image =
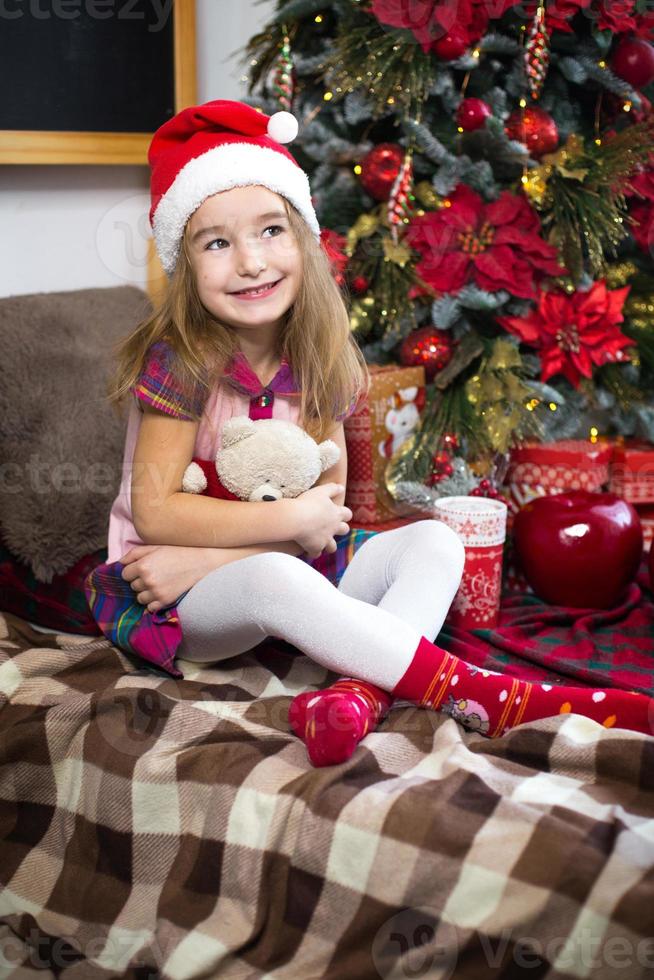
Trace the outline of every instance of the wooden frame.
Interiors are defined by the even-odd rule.
[[[1,130],[0,164],[80,164],[147,165],[147,152],[153,133],[36,131]],[[197,103],[195,0],[174,0],[174,62],[175,112]],[[167,281],[151,238],[148,245],[147,278],[146,289],[152,301],[156,301]]]
[[[152,133],[2,130],[0,145],[0,164],[147,164],[147,152]],[[174,0],[174,40],[175,112],[194,104],[196,100],[195,0]]]

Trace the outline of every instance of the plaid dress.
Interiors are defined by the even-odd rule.
[[[122,578],[123,565],[120,561],[104,562],[92,570],[85,580],[85,595],[92,615],[104,635],[120,649],[177,678],[183,678],[183,674],[175,664],[175,657],[182,639],[182,632],[177,607],[184,594],[177,597],[174,603],[153,613],[137,601],[130,584]],[[190,419],[192,410],[201,411],[203,406],[185,404],[181,390],[175,379],[171,349],[162,341],[152,347],[150,356],[133,390],[135,397],[176,418]],[[233,359],[222,381],[249,397],[249,418],[273,418],[273,407],[276,393],[288,396],[299,393],[288,362],[284,358],[276,376],[264,387],[241,353]],[[347,534],[336,538],[337,550],[332,554],[323,554],[316,559],[299,556],[337,586],[354,554],[363,543],[377,531],[352,528]]]

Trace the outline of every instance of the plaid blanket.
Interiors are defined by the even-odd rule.
[[[654,947],[651,924],[654,876],[654,738],[608,729],[573,714],[525,725],[492,742],[463,729],[447,716],[411,707],[396,708],[343,766],[314,770],[286,722],[289,701],[298,691],[325,686],[336,677],[283,643],[268,643],[214,668],[183,661],[184,680],[155,675],[105,640],[40,634],[12,616],[0,618],[0,975],[19,980],[53,977],[65,980],[223,978],[370,980],[377,977],[476,980],[525,976],[561,980],[640,980],[653,975]]]

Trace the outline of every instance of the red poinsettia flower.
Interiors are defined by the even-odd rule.
[[[336,282],[341,287],[345,281],[344,273],[349,260],[348,256],[344,252],[347,242],[346,237],[330,229],[322,228],[320,235],[320,241],[322,248],[330,262]]]
[[[371,12],[381,24],[411,30],[426,54],[430,51],[434,43],[446,35],[461,41],[468,47],[484,34],[491,18],[498,19],[515,4],[518,0],[372,0]]]
[[[416,265],[416,273],[428,284],[438,291],[456,293],[469,281],[488,291],[508,290],[514,296],[530,299],[536,299],[536,280],[544,275],[561,275],[566,271],[557,261],[556,250],[540,237],[540,220],[524,196],[505,191],[492,203],[486,204],[480,196],[467,185],[459,184],[448,200],[449,204],[436,211],[413,218],[407,230],[407,242],[421,254],[422,260]]]
[[[605,280],[597,281],[587,292],[578,291],[570,295],[560,291],[541,292],[537,308],[526,317],[498,317],[497,321],[503,328],[519,337],[523,342],[540,350],[541,364],[541,380],[545,381],[553,375],[562,374],[577,388],[582,377],[591,378],[593,364],[599,366],[605,363],[626,360],[623,349],[633,345],[633,341],[620,332],[617,325],[624,320],[622,310],[630,285],[616,290],[607,290]]]

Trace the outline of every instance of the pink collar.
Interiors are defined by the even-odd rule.
[[[276,374],[267,385],[263,385],[251,367],[246,357],[242,352],[238,351],[232,358],[224,372],[222,379],[227,382],[237,390],[247,395],[251,398],[255,398],[271,392],[283,395],[299,395],[300,393],[290,365],[285,357],[282,357],[280,367]]]

